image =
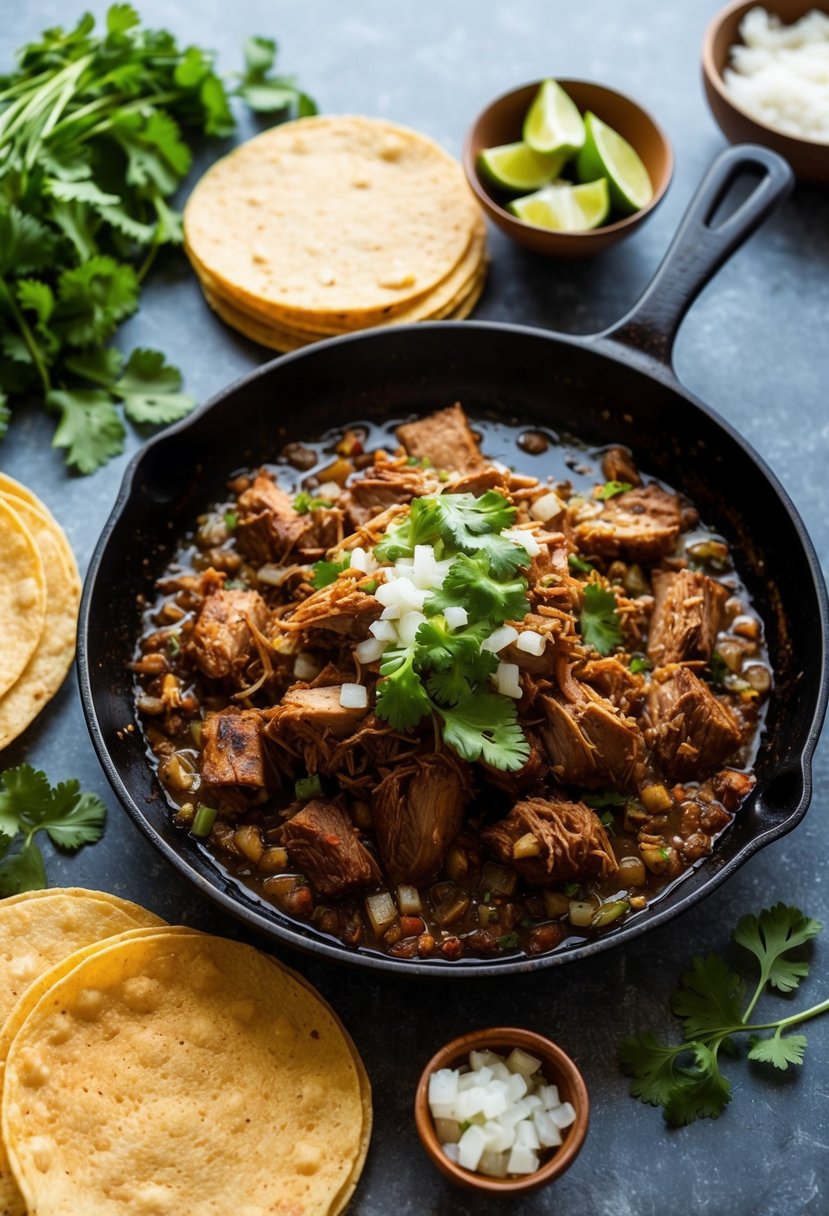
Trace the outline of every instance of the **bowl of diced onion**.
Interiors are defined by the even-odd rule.
[[[766,5],[738,0],[713,18],[703,38],[702,67],[705,91],[714,119],[731,142],[751,142],[763,144],[786,158],[799,179],[829,184],[829,0],[772,0]]]
[[[589,1100],[585,1082],[575,1063],[560,1047],[542,1035],[522,1028],[498,1028],[479,1030],[454,1039],[435,1054],[422,1073],[415,1097],[415,1118],[421,1142],[435,1165],[451,1180],[470,1189],[507,1196],[534,1190],[555,1180],[571,1166],[583,1145],[589,1125]]]

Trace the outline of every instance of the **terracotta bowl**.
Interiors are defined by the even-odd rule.
[[[450,1180],[471,1190],[491,1195],[508,1197],[532,1191],[551,1183],[571,1166],[581,1149],[587,1134],[589,1121],[589,1097],[583,1077],[572,1059],[552,1041],[541,1035],[525,1029],[500,1027],[472,1032],[451,1041],[434,1055],[423,1071],[416,1092],[414,1110],[417,1129],[423,1146],[433,1162]],[[570,1102],[576,1111],[575,1122],[563,1132],[563,1144],[545,1159],[538,1170],[526,1176],[499,1179],[472,1172],[454,1163],[444,1154],[437,1138],[428,1102],[428,1082],[433,1072],[467,1063],[470,1050],[494,1050],[507,1054],[516,1046],[542,1060],[542,1071],[547,1082],[558,1086],[561,1100]]]
[[[729,62],[729,48],[740,41],[739,26],[746,13],[757,4],[757,0],[747,3],[738,0],[714,17],[705,34],[702,52],[703,81],[707,99],[715,119],[727,138],[733,143],[752,142],[767,146],[787,159],[798,178],[807,181],[829,183],[829,144],[786,135],[762,124],[748,114],[733,101],[723,82],[723,73]],[[829,13],[829,0],[772,0],[767,7],[786,24],[791,24],[813,9]]]
[[[583,114],[589,109],[620,134],[634,147],[648,170],[654,189],[653,199],[645,208],[625,218],[589,231],[574,233],[545,230],[523,222],[506,210],[509,197],[490,182],[478,169],[478,156],[483,149],[521,140],[524,118],[542,82],[537,81],[502,95],[481,112],[466,135],[463,162],[467,178],[485,211],[497,226],[519,244],[535,252],[556,257],[584,257],[596,254],[629,235],[651,214],[663,197],[670,183],[673,167],[673,155],[667,136],[651,116],[629,97],[603,86],[585,81],[556,78]]]

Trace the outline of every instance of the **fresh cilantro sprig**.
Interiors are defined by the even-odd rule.
[[[43,857],[35,839],[38,832],[45,831],[54,844],[61,848],[72,850],[97,841],[103,833],[106,810],[97,795],[81,792],[78,780],[72,779],[52,787],[45,773],[25,764],[8,770],[0,776],[0,897],[45,887],[47,882]],[[10,853],[19,840],[19,847]]]
[[[315,498],[306,491],[300,491],[295,497],[293,503],[294,509],[299,515],[304,515],[321,508],[329,508],[333,505],[330,499],[322,498]]]
[[[625,482],[617,480],[609,480],[601,486],[595,492],[595,497],[600,500],[606,501],[633,488],[632,483]]]
[[[314,563],[310,580],[311,585],[315,590],[319,590],[334,582],[340,573],[351,566],[351,558],[350,554],[339,560],[329,560],[323,559]]]
[[[391,529],[375,548],[375,555],[379,561],[395,561],[402,557],[412,557],[416,545],[440,545],[456,552],[486,556],[493,577],[500,579],[512,575],[528,561],[526,551],[509,538],[500,535],[501,531],[511,526],[515,517],[515,510],[498,491],[488,491],[477,498],[470,493],[441,495],[433,498],[424,496],[414,500],[409,514],[402,522]]]
[[[159,249],[182,241],[181,217],[168,201],[191,167],[190,134],[227,137],[236,127],[229,99],[235,94],[254,110],[284,117],[314,113],[315,105],[289,78],[271,75],[277,46],[268,39],[252,38],[245,43],[246,66],[231,91],[215,70],[213,54],[196,46],[180,47],[170,32],[144,28],[131,4],[112,4],[100,32],[88,13],[68,32],[56,26],[19,51],[17,68],[0,77],[0,439],[6,431],[14,404],[36,394],[57,417],[53,446],[63,449],[68,466],[88,474],[124,449],[125,418],[137,426],[156,426],[182,418],[194,404],[181,390],[181,374],[158,351],[136,350],[127,359],[107,346],[121,323],[138,308],[140,287]]]
[[[633,1078],[629,1092],[646,1103],[662,1107],[665,1120],[674,1127],[688,1124],[701,1117],[718,1118],[731,1100],[731,1083],[720,1069],[719,1052],[736,1053],[735,1035],[749,1034],[748,1059],[784,1070],[802,1063],[807,1042],[805,1035],[788,1033],[791,1027],[829,1011],[829,999],[781,1019],[752,1023],[750,1019],[757,1003],[768,987],[790,994],[810,972],[806,960],[790,957],[790,951],[807,943],[821,931],[822,924],[783,902],[741,920],[733,934],[733,941],[753,954],[759,965],[759,977],[750,1000],[744,1006],[746,983],[720,956],[695,957],[672,996],[671,1007],[682,1024],[683,1041],[677,1045],[662,1044],[651,1032],[625,1040],[619,1054],[622,1069]]]
[[[583,603],[580,619],[581,632],[586,644],[598,651],[600,655],[608,655],[622,643],[622,633],[614,592],[602,587],[599,582],[589,582],[584,589]]]

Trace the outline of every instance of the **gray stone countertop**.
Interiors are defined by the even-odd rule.
[[[739,917],[781,899],[829,921],[825,860],[828,846],[829,746],[816,753],[813,808],[796,831],[757,855],[701,905],[628,946],[571,966],[507,982],[427,984],[390,980],[280,952],[330,999],[358,1043],[374,1087],[375,1129],[366,1169],[350,1209],[357,1216],[480,1216],[496,1208],[529,1216],[661,1216],[673,1210],[717,1216],[818,1216],[829,1205],[829,1019],[809,1023],[806,1064],[784,1075],[736,1061],[726,1066],[735,1086],[732,1105],[720,1119],[670,1131],[657,1110],[631,1100],[615,1059],[623,1036],[644,1028],[674,1036],[668,996],[690,956],[724,948]],[[550,74],[593,79],[632,93],[664,124],[676,151],[676,173],[665,203],[633,238],[594,261],[559,263],[535,259],[491,231],[492,271],[475,318],[506,320],[575,333],[598,331],[623,314],[650,279],[704,170],[725,144],[703,100],[699,66],[701,39],[717,4],[703,0],[654,5],[646,0],[516,3],[413,0],[312,0],[304,5],[261,1],[143,0],[144,21],[172,28],[183,40],[217,48],[223,69],[239,67],[242,37],[257,32],[280,40],[280,69],[296,73],[324,111],[379,115],[422,129],[458,155],[467,125],[489,99],[512,86]],[[826,569],[829,550],[829,192],[804,185],[707,286],[680,332],[674,359],[680,380],[745,435],[775,471],[800,510]],[[574,1167],[553,1187],[524,1199],[496,1204],[454,1189],[430,1166],[417,1143],[411,1112],[414,1085],[422,1065],[440,1044],[469,1028],[483,1024],[525,1024],[550,1035],[575,1057],[586,1077],[593,1103],[589,1140]],[[168,918],[239,936],[239,927],[205,906],[134,828],[111,794],[90,746],[73,677],[39,719],[3,756],[3,767],[28,760],[58,780],[72,774],[103,797],[111,810],[105,840],[71,858],[47,855],[50,882],[104,888],[143,902]],[[156,346],[184,370],[187,388],[202,400],[270,355],[224,328],[207,309],[182,256],[160,259],[143,295],[140,312],[120,331],[123,347]],[[49,446],[52,420],[34,408],[20,411],[0,451],[0,467],[33,487],[61,519],[84,569],[138,438],[132,434],[126,454],[90,478],[71,478]],[[13,50],[50,24],[67,23],[77,14],[64,0],[5,5],[0,35],[0,71],[11,61]],[[812,1003],[828,995],[829,942],[817,942],[812,975],[799,999]],[[222,149],[212,146],[198,158],[202,168]]]

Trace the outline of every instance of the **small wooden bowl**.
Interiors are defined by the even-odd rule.
[[[589,1122],[589,1097],[583,1077],[572,1059],[556,1044],[542,1035],[520,1028],[499,1027],[471,1032],[448,1043],[432,1057],[422,1073],[415,1096],[414,1112],[418,1132],[423,1146],[435,1165],[452,1181],[471,1190],[497,1196],[512,1196],[541,1188],[559,1177],[571,1166],[581,1149],[587,1134]],[[552,1153],[533,1174],[500,1180],[470,1171],[454,1163],[445,1155],[437,1138],[428,1101],[428,1083],[433,1072],[467,1063],[470,1050],[493,1050],[508,1053],[517,1046],[542,1060],[542,1072],[547,1082],[558,1086],[561,1099],[571,1103],[576,1113],[575,1122],[563,1132],[563,1144]]]
[[[757,0],[739,0],[722,11],[710,22],[704,38],[702,53],[702,68],[705,93],[714,118],[727,138],[733,143],[752,142],[767,146],[787,159],[797,177],[805,181],[829,183],[829,143],[790,136],[760,123],[737,105],[727,90],[722,76],[729,63],[729,48],[740,41],[739,26],[745,14],[757,4]],[[791,24],[813,9],[829,13],[829,2],[825,0],[773,0],[768,9],[779,17],[784,24]]]
[[[625,218],[585,232],[557,232],[533,226],[512,215],[502,204],[507,198],[478,169],[478,157],[482,150],[520,140],[525,116],[542,82],[530,83],[499,97],[480,113],[467,134],[464,147],[463,162],[467,179],[487,214],[500,229],[519,244],[535,252],[556,257],[584,257],[596,254],[629,235],[653,212],[667,190],[673,172],[673,155],[667,136],[653,118],[633,100],[604,86],[584,81],[556,78],[583,114],[589,109],[625,138],[635,149],[647,168],[654,190],[653,198],[647,206]]]

